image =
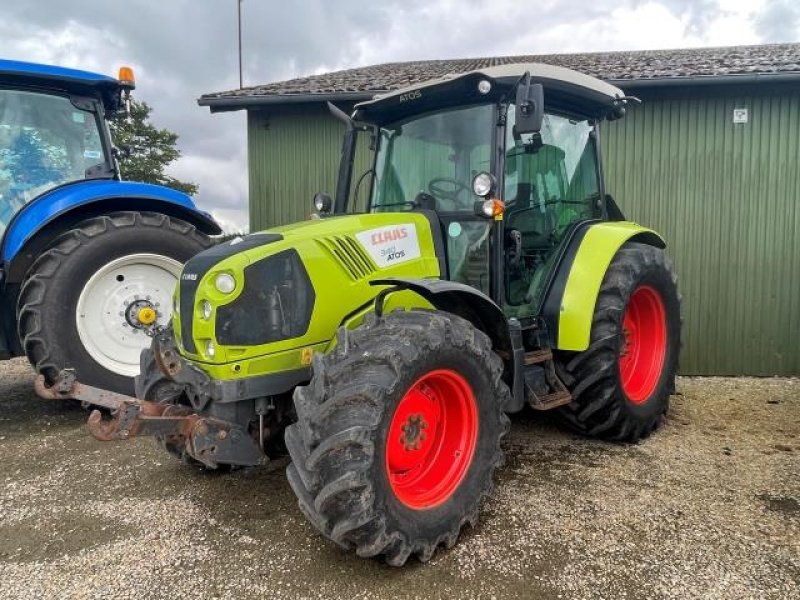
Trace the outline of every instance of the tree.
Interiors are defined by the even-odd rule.
[[[123,150],[120,160],[124,180],[139,181],[166,186],[192,195],[197,193],[198,187],[195,183],[181,181],[166,174],[165,170],[168,165],[180,157],[180,152],[176,147],[178,135],[166,129],[157,129],[149,120],[152,109],[146,102],[132,100],[130,115],[121,112],[113,117],[109,123],[114,145]]]

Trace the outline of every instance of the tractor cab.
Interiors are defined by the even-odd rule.
[[[467,284],[492,297],[511,316],[526,318],[537,314],[559,251],[577,223],[604,217],[606,211],[598,149],[598,122],[621,115],[627,99],[619,88],[573,71],[541,64],[518,64],[499,66],[442,79],[387,94],[355,106],[354,120],[373,129],[376,148],[369,202],[370,212],[431,211],[437,218],[445,248],[449,279]]]
[[[112,152],[112,144],[105,122],[105,116],[118,110],[134,85],[132,71],[124,66],[120,71],[120,79],[78,70],[13,61],[0,60],[0,234],[7,227],[12,217],[33,199],[57,187],[90,179],[112,179],[118,174]]]

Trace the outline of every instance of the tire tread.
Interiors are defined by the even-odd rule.
[[[317,529],[343,548],[354,549],[357,555],[365,557],[383,555],[388,565],[401,566],[414,554],[423,562],[429,560],[439,546],[452,546],[465,523],[476,523],[479,503],[492,489],[491,477],[482,482],[478,498],[452,530],[431,540],[408,537],[408,533],[391,528],[381,510],[376,507],[376,495],[367,473],[377,459],[374,439],[384,413],[385,404],[381,399],[396,392],[397,374],[408,368],[423,352],[447,345],[477,353],[488,367],[498,406],[503,406],[510,392],[502,379],[503,363],[493,351],[488,337],[462,318],[446,313],[426,310],[395,311],[381,318],[369,317],[361,328],[351,331],[339,331],[335,348],[327,354],[314,356],[314,376],[310,385],[297,388],[294,395],[298,421],[286,429],[286,442],[292,461],[287,470],[287,475],[303,512]],[[509,429],[508,417],[500,411],[501,433],[492,452],[490,473],[503,462],[501,439]]]
[[[668,408],[668,395],[674,388],[675,370],[668,374],[667,390],[662,411],[647,423],[635,421],[622,405],[626,401],[617,390],[618,381],[617,368],[620,339],[618,332],[627,299],[643,272],[657,270],[666,273],[674,287],[680,313],[680,296],[677,292],[677,279],[671,263],[663,250],[645,244],[629,242],[620,249],[611,264],[601,285],[593,318],[590,345],[585,351],[577,353],[557,352],[557,372],[570,389],[573,396],[572,402],[558,409],[556,413],[570,428],[582,434],[617,441],[634,442],[649,435],[660,425]],[[676,348],[680,348],[679,328]]]
[[[51,345],[42,334],[42,315],[48,301],[46,292],[57,272],[76,250],[102,235],[113,235],[116,230],[137,226],[155,228],[176,233],[189,238],[202,248],[208,248],[214,242],[189,223],[161,213],[126,211],[90,218],[80,223],[74,228],[63,233],[55,239],[48,249],[39,256],[30,268],[21,287],[17,304],[18,335],[24,352],[37,373],[42,374],[49,383],[53,383],[61,369],[69,365],[59,365],[53,357]]]

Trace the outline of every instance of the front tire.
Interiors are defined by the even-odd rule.
[[[165,324],[171,319],[173,290],[183,263],[212,244],[211,240],[186,222],[157,213],[122,212],[86,220],[59,237],[32,265],[21,288],[18,303],[18,331],[25,353],[36,370],[51,384],[63,368],[74,368],[78,379],[84,383],[130,395],[134,392],[133,378],[139,371],[139,353],[151,342],[142,329],[145,324],[137,320],[140,316],[155,320],[148,324]]]
[[[443,312],[413,310],[371,319],[355,331],[340,330],[337,347],[327,355],[315,355],[312,383],[295,391],[295,404],[298,421],[286,429],[286,442],[292,461],[286,472],[304,514],[323,535],[363,557],[383,555],[390,565],[402,566],[412,553],[425,562],[441,544],[451,548],[465,523],[476,524],[481,499],[491,491],[493,472],[502,460],[500,442],[510,426],[503,409],[511,397],[502,378],[502,361],[492,350],[488,337],[462,318]]]
[[[582,352],[560,352],[557,356],[557,367],[560,376],[573,395],[573,402],[558,409],[557,413],[566,424],[581,434],[619,441],[635,442],[647,436],[662,423],[669,406],[669,396],[673,391],[680,347],[680,298],[672,266],[663,250],[645,244],[628,242],[618,251],[604,277],[596,303],[589,348]]]

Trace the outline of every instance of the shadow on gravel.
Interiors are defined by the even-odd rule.
[[[789,516],[794,516],[800,514],[800,501],[796,498],[788,496],[773,495],[767,494],[759,494],[756,497],[763,502],[769,510]]]
[[[100,520],[91,515],[69,514],[38,519],[34,527],[28,522],[11,523],[0,526],[0,562],[11,561],[26,562],[56,559],[65,555],[76,553],[129,536],[134,532],[134,528]]]
[[[78,422],[88,417],[88,412],[82,409],[78,402],[68,400],[50,401],[39,398],[34,391],[34,374],[26,364],[20,365],[15,362],[3,365],[0,378],[0,435],[11,432],[24,432],[44,422],[55,420],[61,423]]]

